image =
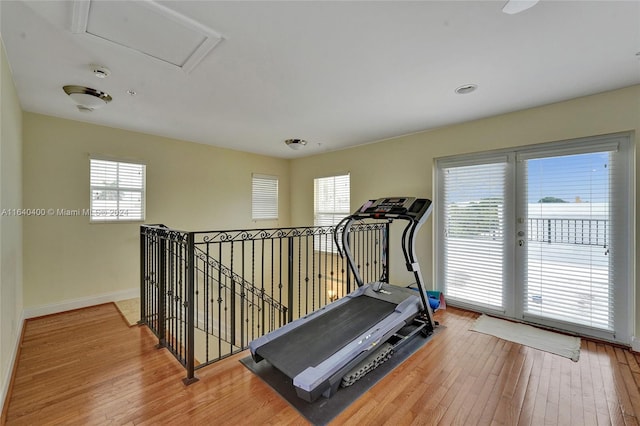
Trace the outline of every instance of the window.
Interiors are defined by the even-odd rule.
[[[91,191],[90,218],[91,222],[127,221],[142,221],[145,217],[145,165],[141,164],[95,159],[90,159],[90,187]]]
[[[342,175],[314,179],[314,226],[335,226],[346,216],[350,214],[350,174]],[[320,246],[320,241],[316,240],[315,250],[335,252],[337,251],[331,238]]]
[[[252,220],[273,220],[278,219],[278,177],[258,174],[252,174]]]
[[[521,165],[521,177],[518,189],[526,198],[526,207],[522,215],[527,217],[528,245],[525,266],[523,304],[525,316],[553,319],[580,324],[592,328],[614,331],[615,286],[613,270],[615,258],[618,254],[617,235],[612,235],[612,225],[616,223],[611,210],[626,204],[612,194],[618,187],[612,185],[615,180],[619,163],[616,159],[619,147],[615,144],[608,146],[598,146],[595,151],[561,155],[550,152],[523,153],[516,158]]]
[[[443,239],[445,246],[441,260],[446,271],[444,285],[448,299],[499,310],[503,309],[503,280],[505,241],[503,226],[506,170],[506,155],[495,158],[488,158],[481,162],[475,160],[471,163],[464,162],[449,165],[441,170],[442,195],[440,199],[444,234]]]
[[[492,154],[459,156],[437,160],[436,189],[436,279],[450,303],[598,338],[626,343],[630,342],[629,321],[633,242],[629,239],[630,219],[633,215],[630,187],[632,182],[628,135],[612,135],[535,146]]]

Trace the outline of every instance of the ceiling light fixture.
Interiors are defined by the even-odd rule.
[[[107,67],[99,65],[92,64],[90,67],[93,74],[97,77],[103,79],[108,77],[111,73],[111,72]]]
[[[109,94],[88,87],[73,85],[67,85],[62,88],[68,96],[74,101],[79,108],[84,111],[91,110],[102,107],[112,100],[112,98]]]
[[[513,15],[524,11],[536,5],[539,0],[509,0],[503,7],[502,11],[507,14]]]
[[[294,150],[298,150],[302,148],[306,145],[307,145],[307,141],[300,139],[287,139],[286,141],[285,139],[285,144]]]
[[[465,84],[455,89],[455,93],[458,94],[468,94],[475,91],[478,87],[476,84]]]

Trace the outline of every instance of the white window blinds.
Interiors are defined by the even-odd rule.
[[[615,146],[611,150],[569,155],[541,156],[520,155],[523,170],[520,191],[526,192],[527,204],[526,210],[528,242],[524,292],[524,314],[577,324],[610,331],[614,331],[614,287],[611,274],[612,236],[610,211],[615,204],[623,201],[612,197],[612,175],[616,173]]]
[[[258,174],[252,174],[252,220],[273,220],[278,219],[278,177],[274,176]]]
[[[488,312],[497,312],[513,318],[607,340],[629,342],[630,293],[633,283],[633,242],[630,238],[635,205],[632,201],[632,170],[631,137],[628,133],[549,143],[501,152],[457,156],[437,160],[435,233],[436,239],[436,281],[452,304]]]
[[[503,161],[482,164],[452,164],[439,166],[440,197],[440,214],[443,227],[441,237],[443,262],[441,275],[444,279],[443,287],[447,298],[465,304],[478,305],[499,310],[503,310],[503,264],[505,245],[505,239],[503,230],[506,162],[506,156]]]
[[[91,192],[90,213],[90,220],[98,222],[113,221],[143,221],[145,216],[145,165],[141,164],[95,159],[90,159],[90,188]]]
[[[350,174],[342,175],[314,179],[314,226],[335,226],[346,216],[350,214]],[[319,238],[315,243],[315,249],[332,252],[336,252],[332,238],[330,238],[321,244]]]

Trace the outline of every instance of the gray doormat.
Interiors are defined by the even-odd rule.
[[[328,399],[322,396],[317,400],[311,403],[304,401],[297,396],[291,379],[272,366],[266,360],[256,364],[250,356],[239,361],[277,392],[304,417],[314,425],[326,425],[334,418],[371,388],[379,381],[438,334],[444,328],[441,324],[430,337],[417,336],[393,354],[391,358],[369,373],[350,387],[339,389],[334,396]]]

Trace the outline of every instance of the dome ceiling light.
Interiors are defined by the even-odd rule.
[[[465,84],[455,89],[455,93],[458,94],[468,94],[473,92],[479,87],[475,84]]]
[[[536,5],[539,0],[509,0],[503,7],[502,11],[507,14],[513,15],[514,14],[520,13]]]
[[[302,139],[287,139],[286,141],[285,139],[285,144],[294,150],[298,150],[302,148],[307,145],[307,141]]]
[[[87,112],[102,107],[111,101],[112,97],[107,93],[94,89],[82,86],[72,85],[67,85],[62,88],[68,96],[75,102],[79,110]]]
[[[97,77],[103,79],[108,77],[111,73],[110,69],[104,66],[100,65],[91,64],[90,67],[92,73]]]

